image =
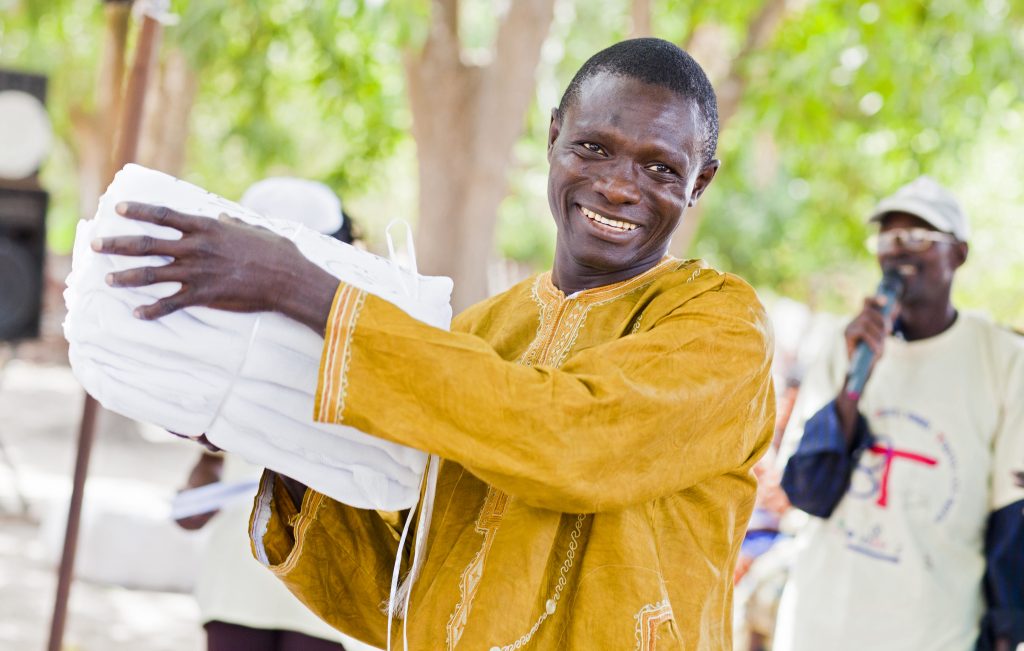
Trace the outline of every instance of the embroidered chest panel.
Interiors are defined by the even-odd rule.
[[[518,361],[525,366],[543,365],[557,368],[563,364],[573,349],[592,309],[622,298],[628,294],[648,286],[664,273],[677,268],[678,260],[667,258],[654,268],[632,279],[604,288],[583,292],[577,297],[566,297],[552,285],[548,275],[539,276],[533,286],[532,295],[539,308],[537,335]],[[460,598],[448,620],[446,642],[449,651],[457,647],[467,624],[474,598],[484,575],[486,560],[504,515],[512,498],[490,486],[477,520],[476,530],[482,537],[480,549],[460,576],[459,585]],[[583,514],[574,517],[568,536],[564,555],[549,597],[533,622],[516,640],[500,641],[491,647],[492,651],[519,649],[529,644],[546,620],[555,613],[567,587],[570,572],[576,560],[585,522],[590,516]],[[654,629],[665,617],[664,608],[639,612],[636,627],[644,649],[650,648]],[[639,330],[641,320],[637,318],[630,323],[630,334]]]

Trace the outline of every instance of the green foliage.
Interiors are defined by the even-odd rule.
[[[1023,326],[1024,232],[1017,222],[1024,194],[1018,152],[1024,128],[1024,6],[1009,0],[932,0],[928,2],[847,2],[843,0],[788,0],[786,18],[765,45],[734,64],[746,83],[741,106],[723,130],[718,153],[724,166],[703,201],[703,222],[692,252],[769,290],[811,302],[817,307],[845,310],[873,285],[878,269],[861,244],[869,231],[862,220],[876,200],[923,172],[932,175],[957,192],[975,223],[971,257],[958,282],[958,303],[993,310],[999,318]],[[227,196],[237,196],[250,182],[269,174],[288,173],[326,180],[357,210],[371,236],[378,235],[389,217],[414,217],[415,168],[401,53],[422,43],[428,26],[429,0],[175,0],[182,24],[166,29],[168,46],[184,49],[200,74],[201,88],[193,113],[186,177]],[[534,109],[529,112],[508,183],[511,194],[502,206],[496,246],[502,255],[539,267],[551,264],[553,227],[547,209],[545,148],[550,113],[571,75],[590,54],[630,33],[628,0],[557,0],[551,35],[543,49]],[[97,0],[0,0],[0,64],[51,74],[51,112],[60,142],[43,175],[55,199],[51,220],[56,248],[67,247],[76,209],[69,107],[90,108],[102,30],[102,11]],[[680,43],[692,42],[696,26],[714,26],[712,60],[701,60],[721,89],[721,72],[741,52],[750,24],[766,0],[736,0],[725,3],[653,0],[655,35]],[[460,27],[469,62],[486,62],[496,31],[495,0],[463,0]]]
[[[163,49],[179,48],[186,53],[201,83],[192,116],[185,177],[225,196],[236,197],[252,182],[270,174],[292,174],[326,181],[343,196],[376,191],[392,183],[388,166],[397,146],[408,139],[410,120],[404,92],[401,47],[422,38],[427,8],[426,0],[326,1],[177,0],[171,5],[182,21],[165,29]],[[93,0],[9,0],[0,27],[0,64],[50,75],[49,109],[59,144],[44,170],[43,182],[54,198],[49,218],[51,248],[68,251],[78,218],[74,141],[70,114],[91,110],[103,33],[102,3]],[[127,59],[131,63],[134,46],[130,41]]]
[[[251,182],[267,174],[287,173],[323,180],[344,196],[387,181],[386,162],[406,135],[411,121],[405,101],[399,45],[412,37],[412,26],[424,22],[413,2],[400,2],[409,11],[397,17],[387,5],[350,0],[339,2],[290,0],[256,3],[245,0],[214,0],[178,3],[182,22],[167,32],[173,44],[186,52],[201,76],[201,90],[194,112],[189,171],[200,184],[235,197]]]
[[[707,199],[707,215],[695,250],[714,252],[715,261],[750,278],[754,283],[835,309],[858,299],[878,272],[861,243],[869,232],[863,220],[876,200],[924,172],[937,178],[958,193],[975,220],[977,233],[1009,223],[1015,217],[1008,200],[1002,214],[994,215],[992,201],[969,194],[969,188],[983,186],[1024,199],[1024,189],[1015,175],[1004,169],[995,176],[967,163],[1022,137],[1024,79],[1019,63],[1024,52],[1024,11],[997,2],[855,3],[836,1],[811,3],[788,17],[770,45],[746,61],[743,69],[749,81],[741,110],[723,134],[720,152],[725,164]],[[1020,298],[1020,267],[1014,263],[1021,239],[992,254],[1003,263],[996,275],[978,274],[970,263],[964,270],[959,303],[994,309],[1002,319],[1024,321],[1024,299]],[[765,165],[756,145],[760,136],[769,136],[776,150],[775,161]],[[992,281],[1017,297],[1015,307],[1005,300],[990,302]]]
[[[71,111],[90,111],[93,107],[94,68],[100,53],[102,29],[102,8],[100,2],[84,2],[80,0],[0,0],[0,66],[48,75],[47,104],[55,135],[54,148],[42,171],[42,183],[51,195],[51,205],[48,221],[50,243],[60,250],[68,250],[73,240],[74,228],[78,220],[78,192],[71,118]]]

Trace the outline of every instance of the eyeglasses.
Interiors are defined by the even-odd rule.
[[[868,249],[874,254],[888,254],[894,252],[898,247],[910,252],[922,252],[928,250],[934,243],[941,242],[951,243],[957,241],[954,235],[938,231],[922,228],[913,228],[905,229],[899,228],[878,233],[869,237],[866,243]]]

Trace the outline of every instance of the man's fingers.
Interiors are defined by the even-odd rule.
[[[189,293],[184,289],[171,296],[161,299],[155,303],[145,306],[136,307],[132,314],[137,318],[144,320],[155,320],[195,304],[189,300]]]
[[[262,226],[250,223],[226,213],[221,213],[218,217],[219,221],[252,229],[257,229],[266,232],[271,232],[270,230]]]
[[[182,282],[185,278],[185,271],[176,265],[168,265],[155,267],[140,267],[108,274],[105,279],[108,285],[115,287],[141,287],[163,282]]]
[[[178,519],[175,522],[182,528],[186,530],[196,530],[200,529],[207,524],[218,511],[210,512]]]
[[[107,238],[97,238],[91,242],[91,248],[99,253],[130,256],[147,256],[152,255],[176,257],[182,251],[180,241],[155,238],[148,236],[118,236]]]
[[[852,322],[846,332],[846,336],[848,344],[848,353],[852,356],[854,348],[858,342],[865,342],[876,355],[881,353],[886,331],[885,325],[880,314],[866,314]]]
[[[133,202],[120,202],[115,206],[115,210],[118,214],[127,218],[173,228],[183,232],[189,232],[200,230],[209,222],[208,218],[192,215],[183,214],[165,206]]]

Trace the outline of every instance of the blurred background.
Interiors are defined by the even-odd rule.
[[[689,212],[671,247],[679,257],[699,257],[750,280],[781,321],[780,344],[796,348],[809,314],[848,314],[877,283],[877,265],[866,249],[864,217],[878,199],[923,173],[934,177],[957,194],[974,223],[970,258],[958,276],[954,300],[962,308],[984,310],[1005,324],[1024,329],[1024,156],[1024,4],[1018,0],[849,1],[845,0],[735,0],[709,3],[678,0],[173,0],[147,88],[137,160],[232,199],[261,177],[284,174],[323,181],[338,193],[371,250],[382,250],[384,225],[398,216],[414,224],[421,271],[453,276],[462,308],[552,263],[554,231],[547,205],[545,143],[550,115],[571,75],[590,54],[624,37],[651,35],[677,42],[704,66],[719,94],[721,171],[698,208]],[[0,0],[0,89],[31,90],[44,106],[50,131],[34,160],[3,163],[18,152],[0,151],[0,190],[33,196],[28,227],[0,221],[0,241],[26,247],[36,265],[46,239],[40,322],[6,336],[0,399],[0,648],[41,649],[49,624],[54,575],[81,405],[80,391],[66,368],[60,295],[78,220],[90,217],[107,182],[120,110],[114,81],[130,66],[139,31],[128,2],[89,0]],[[133,583],[106,569],[74,587],[66,648],[199,649],[202,641],[183,576]],[[153,496],[138,508],[158,521],[167,496],[183,484],[194,450],[108,414],[101,418],[91,490]],[[182,531],[163,536],[169,557],[196,543]],[[120,564],[154,562],[136,545],[118,554]],[[21,137],[19,128],[0,104],[0,129]],[[8,301],[19,291],[10,272],[0,282]],[[110,539],[100,539],[97,550],[116,547]]]

